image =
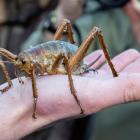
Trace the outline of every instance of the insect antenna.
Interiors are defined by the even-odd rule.
[[[13,63],[15,62],[7,61],[0,60],[0,62],[9,63],[15,64]]]
[[[99,55],[94,61],[87,65],[87,69],[94,65],[101,57],[103,55]]]

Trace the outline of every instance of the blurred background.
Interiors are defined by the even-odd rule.
[[[16,54],[23,50],[27,49],[37,44],[48,41],[53,39],[53,36],[58,26],[61,22],[63,18],[67,18],[71,21],[77,46],[79,46],[94,26],[98,26],[102,29],[105,40],[108,47],[109,52],[112,57],[125,50],[130,48],[134,48],[140,50],[140,0],[71,0],[0,0],[0,46]],[[139,102],[136,103],[129,103],[124,105],[120,105],[103,110],[97,113],[87,117],[70,121],[61,122],[51,127],[41,129],[25,137],[21,140],[133,140],[140,140],[140,108],[139,110],[140,104]],[[88,53],[100,48],[96,40],[91,46]],[[9,63],[7,66],[9,71],[12,78],[14,78],[14,68]],[[1,74],[0,79],[1,83],[5,81]]]

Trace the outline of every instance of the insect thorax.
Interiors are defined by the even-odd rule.
[[[61,41],[48,41],[50,42],[43,43],[35,46],[21,53],[23,56],[23,53],[27,57],[29,62],[32,63],[32,62],[37,63],[41,65],[45,71],[51,74],[52,74],[52,69],[53,65],[56,61],[60,55],[63,55],[68,59],[76,52],[78,47],[75,45],[71,44],[67,42]],[[59,63],[60,63],[59,67],[57,68],[59,69],[58,72],[61,73],[66,73],[65,67],[62,59]],[[80,64],[76,66],[75,66],[74,70],[76,73],[77,69],[78,67],[78,70],[81,64]]]

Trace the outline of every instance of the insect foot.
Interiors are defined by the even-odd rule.
[[[37,119],[36,112],[37,99],[38,98],[34,98],[33,111],[32,117],[35,119]]]
[[[12,87],[12,82],[11,84],[7,86],[2,89],[0,89],[0,92],[3,94],[7,91]]]

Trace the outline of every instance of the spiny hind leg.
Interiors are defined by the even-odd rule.
[[[68,77],[70,88],[71,93],[74,97],[77,103],[81,110],[81,114],[84,114],[84,110],[83,110],[79,100],[76,94],[76,91],[74,87],[72,76],[70,69],[69,70],[68,59],[67,59],[63,54],[59,55],[57,59],[56,60],[56,61],[53,66],[52,68],[54,68],[51,70],[57,73],[64,73],[59,69],[58,69],[61,63],[59,62],[62,62],[65,68],[68,75]]]
[[[69,68],[68,60],[65,56],[64,59],[64,61],[66,70],[68,75],[69,85],[70,83],[70,89],[71,93],[74,97],[81,110],[81,113],[79,114],[84,114],[84,111],[81,105],[80,101],[77,96],[76,93],[76,91],[74,87],[72,76],[72,74]]]
[[[8,85],[2,89],[0,89],[1,92],[3,93],[7,91],[11,88],[12,84],[12,82],[10,78],[9,74],[4,63],[0,57],[0,66],[2,70],[2,71],[4,74],[4,76],[6,80],[8,83]]]
[[[56,40],[60,40],[63,35],[64,31],[65,32],[68,34],[68,38],[70,42],[70,43],[74,44],[75,43],[73,35],[71,22],[67,19],[64,19],[61,24],[58,28],[54,36],[55,41]]]
[[[104,53],[104,55],[109,66],[114,77],[117,77],[118,75],[117,71],[116,71],[114,66],[111,60],[110,56],[108,52],[106,43],[105,43],[103,35],[101,29],[97,27],[95,27],[96,32],[97,30],[97,35],[100,45],[100,46],[102,49]]]
[[[117,77],[118,75],[118,74],[115,69],[110,57],[108,51],[107,52],[107,47],[104,40],[102,33],[100,28],[96,27],[94,27],[87,37],[82,43],[80,47],[78,49],[76,53],[70,58],[69,62],[69,66],[71,70],[73,69],[76,64],[82,61],[87,51],[91,44],[95,39],[97,37],[98,37],[100,45],[102,49],[105,56],[107,62],[111,70],[114,77]]]

